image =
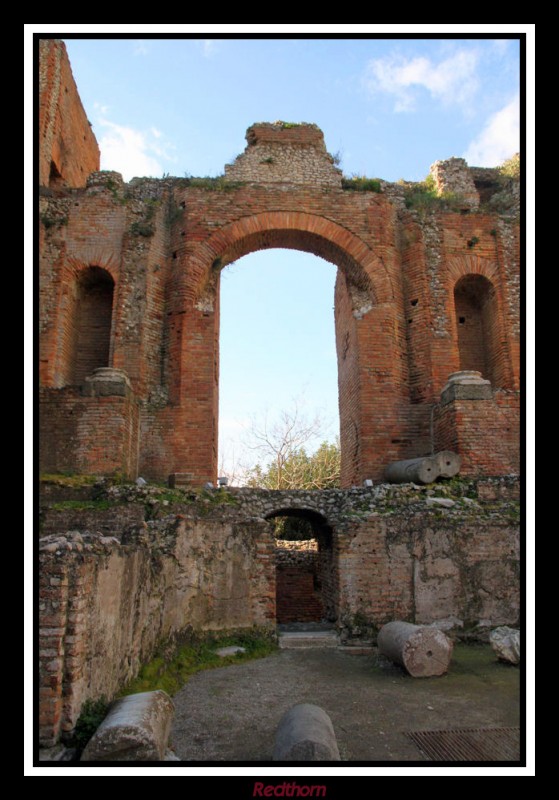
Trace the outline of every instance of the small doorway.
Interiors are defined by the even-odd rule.
[[[278,625],[287,625],[333,623],[336,618],[335,588],[336,584],[332,554],[332,529],[318,512],[299,510],[283,510],[270,515],[274,525],[276,572],[276,618]]]

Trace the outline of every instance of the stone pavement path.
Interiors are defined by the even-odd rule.
[[[329,649],[315,650],[283,650],[263,659],[199,673],[175,696],[176,715],[170,743],[182,761],[201,761],[270,762],[276,728],[283,713],[295,703],[308,702],[321,706],[331,717],[343,761],[423,761],[423,755],[405,735],[405,731],[476,727],[497,727],[519,725],[519,669],[496,662],[489,645],[459,645],[455,648],[451,669],[447,675],[439,678],[412,679],[395,666],[383,665],[376,655],[355,656]]]

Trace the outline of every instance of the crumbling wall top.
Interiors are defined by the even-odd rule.
[[[57,39],[40,39],[39,44],[39,123],[40,146],[39,171],[40,185],[53,188],[74,187],[84,187],[88,174],[99,169],[100,159],[99,148],[79,96],[64,43]]]
[[[301,123],[290,123],[278,121],[274,123],[256,123],[247,130],[246,138],[248,143],[244,153],[238,156],[234,163],[225,167],[225,180],[265,183],[288,183],[341,188],[342,172],[335,166],[333,157],[327,152],[322,131],[315,124]]]
[[[431,167],[430,172],[434,180],[437,192],[440,195],[448,194],[459,195],[467,206],[473,209],[479,207],[479,195],[476,189],[470,170],[466,161],[462,158],[451,157],[452,158],[435,162]]]
[[[247,129],[246,138],[249,146],[261,143],[270,142],[282,144],[292,143],[315,146],[325,150],[324,138],[323,133],[316,124],[306,123],[290,123],[278,121],[272,123],[255,123]]]

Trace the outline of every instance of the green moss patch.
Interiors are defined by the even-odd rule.
[[[121,695],[161,689],[172,695],[179,691],[192,675],[204,670],[240,663],[269,655],[277,649],[275,635],[266,630],[255,628],[244,631],[233,632],[228,634],[210,634],[193,640],[178,647],[171,656],[160,653],[141,668],[137,677],[126,686]],[[243,647],[246,651],[224,657],[217,656],[216,649],[232,645]]]

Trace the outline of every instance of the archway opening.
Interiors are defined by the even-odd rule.
[[[457,337],[461,370],[477,370],[495,386],[499,385],[499,377],[500,357],[498,316],[495,290],[492,283],[481,274],[467,274],[456,283],[454,293]]]
[[[220,300],[219,443],[219,474],[226,475],[234,485],[246,482],[256,466],[266,473],[275,462],[278,450],[292,436],[296,449],[311,457],[323,442],[337,443],[339,435],[338,378],[334,313],[335,267],[321,258],[303,252],[275,248],[249,254],[221,273]],[[268,488],[312,488],[306,484],[298,485],[294,470],[283,473],[291,482],[283,484],[251,483]],[[265,432],[269,441],[268,448],[259,436]],[[308,435],[299,436],[308,427]]]
[[[332,624],[337,618],[336,582],[333,558],[333,530],[319,513],[307,510],[284,509],[273,513],[268,518],[273,520],[274,528],[276,572],[276,620],[279,625],[315,624]]]

